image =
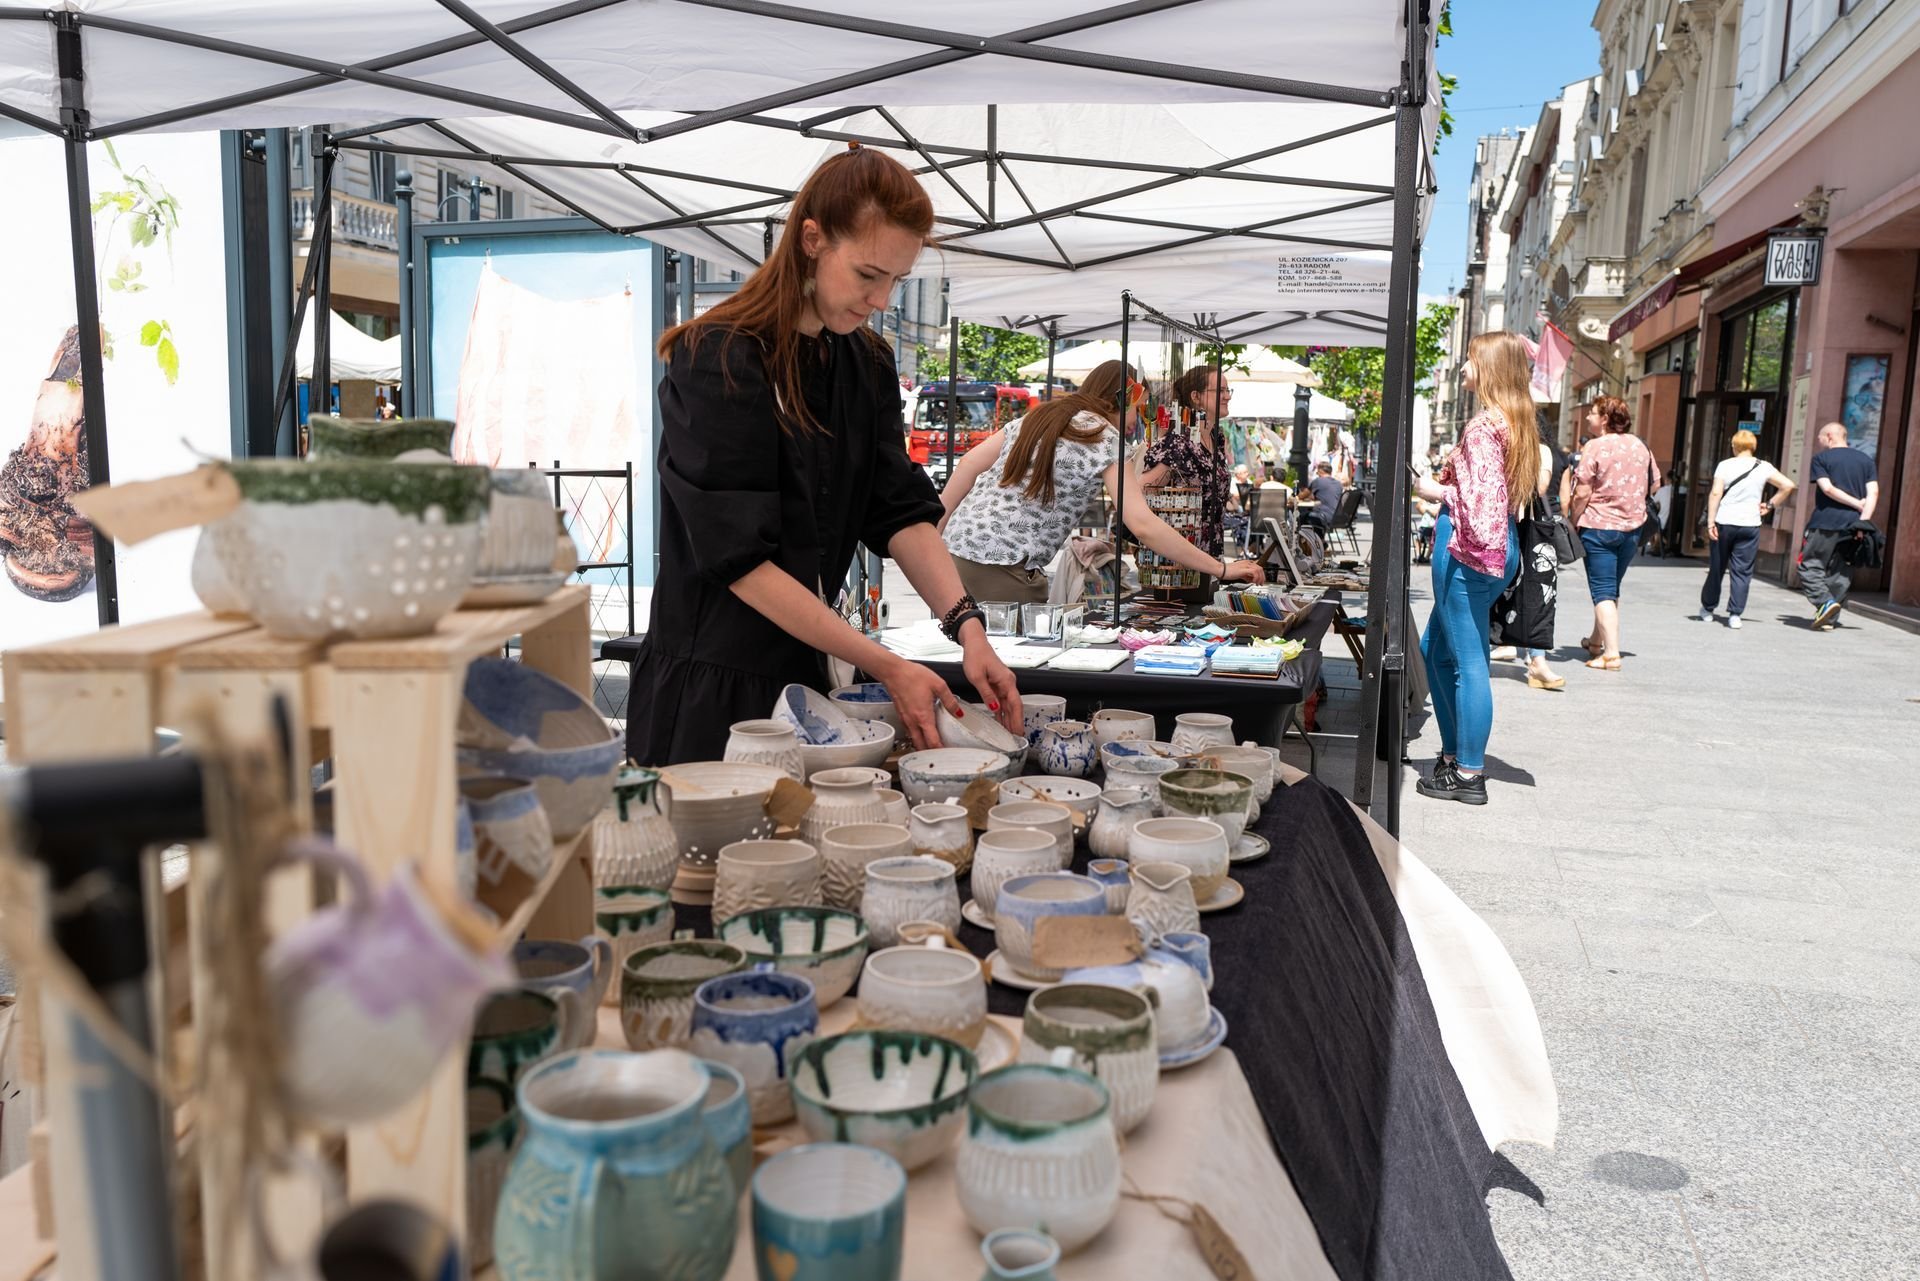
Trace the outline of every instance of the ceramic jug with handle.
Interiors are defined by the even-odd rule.
[[[678,845],[671,825],[658,807],[656,791],[660,776],[654,771],[630,766],[615,776],[614,803],[602,810],[593,823],[593,864],[595,889],[631,887],[671,889],[678,863]]]

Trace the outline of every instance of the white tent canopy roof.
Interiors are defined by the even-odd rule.
[[[377,339],[359,329],[338,312],[330,312],[329,339],[329,362],[333,381],[366,380],[396,385],[401,379],[401,342],[398,336],[384,340]],[[296,350],[296,369],[298,377],[307,379],[312,377],[314,327],[312,323],[312,308],[310,300],[303,313]]]
[[[1290,383],[1253,381],[1230,376],[1229,381],[1235,390],[1229,412],[1232,419],[1278,419],[1291,421],[1294,414],[1295,387]],[[1343,403],[1314,391],[1310,396],[1309,416],[1312,421],[1352,423],[1354,413]]]
[[[1246,361],[1247,369],[1229,371],[1228,380],[1237,386],[1245,383],[1266,382],[1320,386],[1320,379],[1305,366],[1262,348],[1256,355]],[[1120,358],[1120,343],[1116,340],[1097,340],[1057,351],[1053,363],[1054,376],[1077,380],[1102,363]],[[1154,377],[1170,368],[1172,344],[1153,340],[1135,340],[1128,343],[1128,360],[1139,370]],[[1042,357],[1016,370],[1023,378],[1040,379],[1046,376],[1049,362]]]

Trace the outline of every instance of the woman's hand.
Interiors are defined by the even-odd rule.
[[[1225,562],[1225,572],[1222,577],[1223,582],[1246,582],[1262,586],[1266,581],[1266,575],[1263,568],[1257,561],[1245,559]]]
[[[1429,502],[1438,503],[1444,499],[1445,490],[1430,477],[1418,477],[1415,482],[1415,492],[1422,499]]]
[[[926,750],[942,746],[935,712],[936,706],[944,706],[950,714],[959,717],[963,709],[961,703],[942,679],[923,665],[898,658],[884,670],[873,673],[887,689],[915,750]]]
[[[1718,524],[1714,522],[1709,522],[1707,526],[1707,532],[1709,540],[1717,542],[1719,539]]]
[[[1001,725],[1011,732],[1024,737],[1023,712],[1015,678],[986,640],[984,630],[971,622],[963,631],[964,654],[963,667],[969,682],[985,701],[989,710],[995,714]]]

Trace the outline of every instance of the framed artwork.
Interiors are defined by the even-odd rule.
[[[1846,361],[1841,418],[1847,429],[1849,443],[1872,458],[1876,457],[1883,419],[1890,355],[1881,354],[1850,354]]]

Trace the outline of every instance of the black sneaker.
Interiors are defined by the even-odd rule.
[[[1451,800],[1472,805],[1485,805],[1488,801],[1484,774],[1469,777],[1461,775],[1453,766],[1446,766],[1444,772],[1438,771],[1432,779],[1422,778],[1416,783],[1416,790],[1421,794],[1438,799]]]

